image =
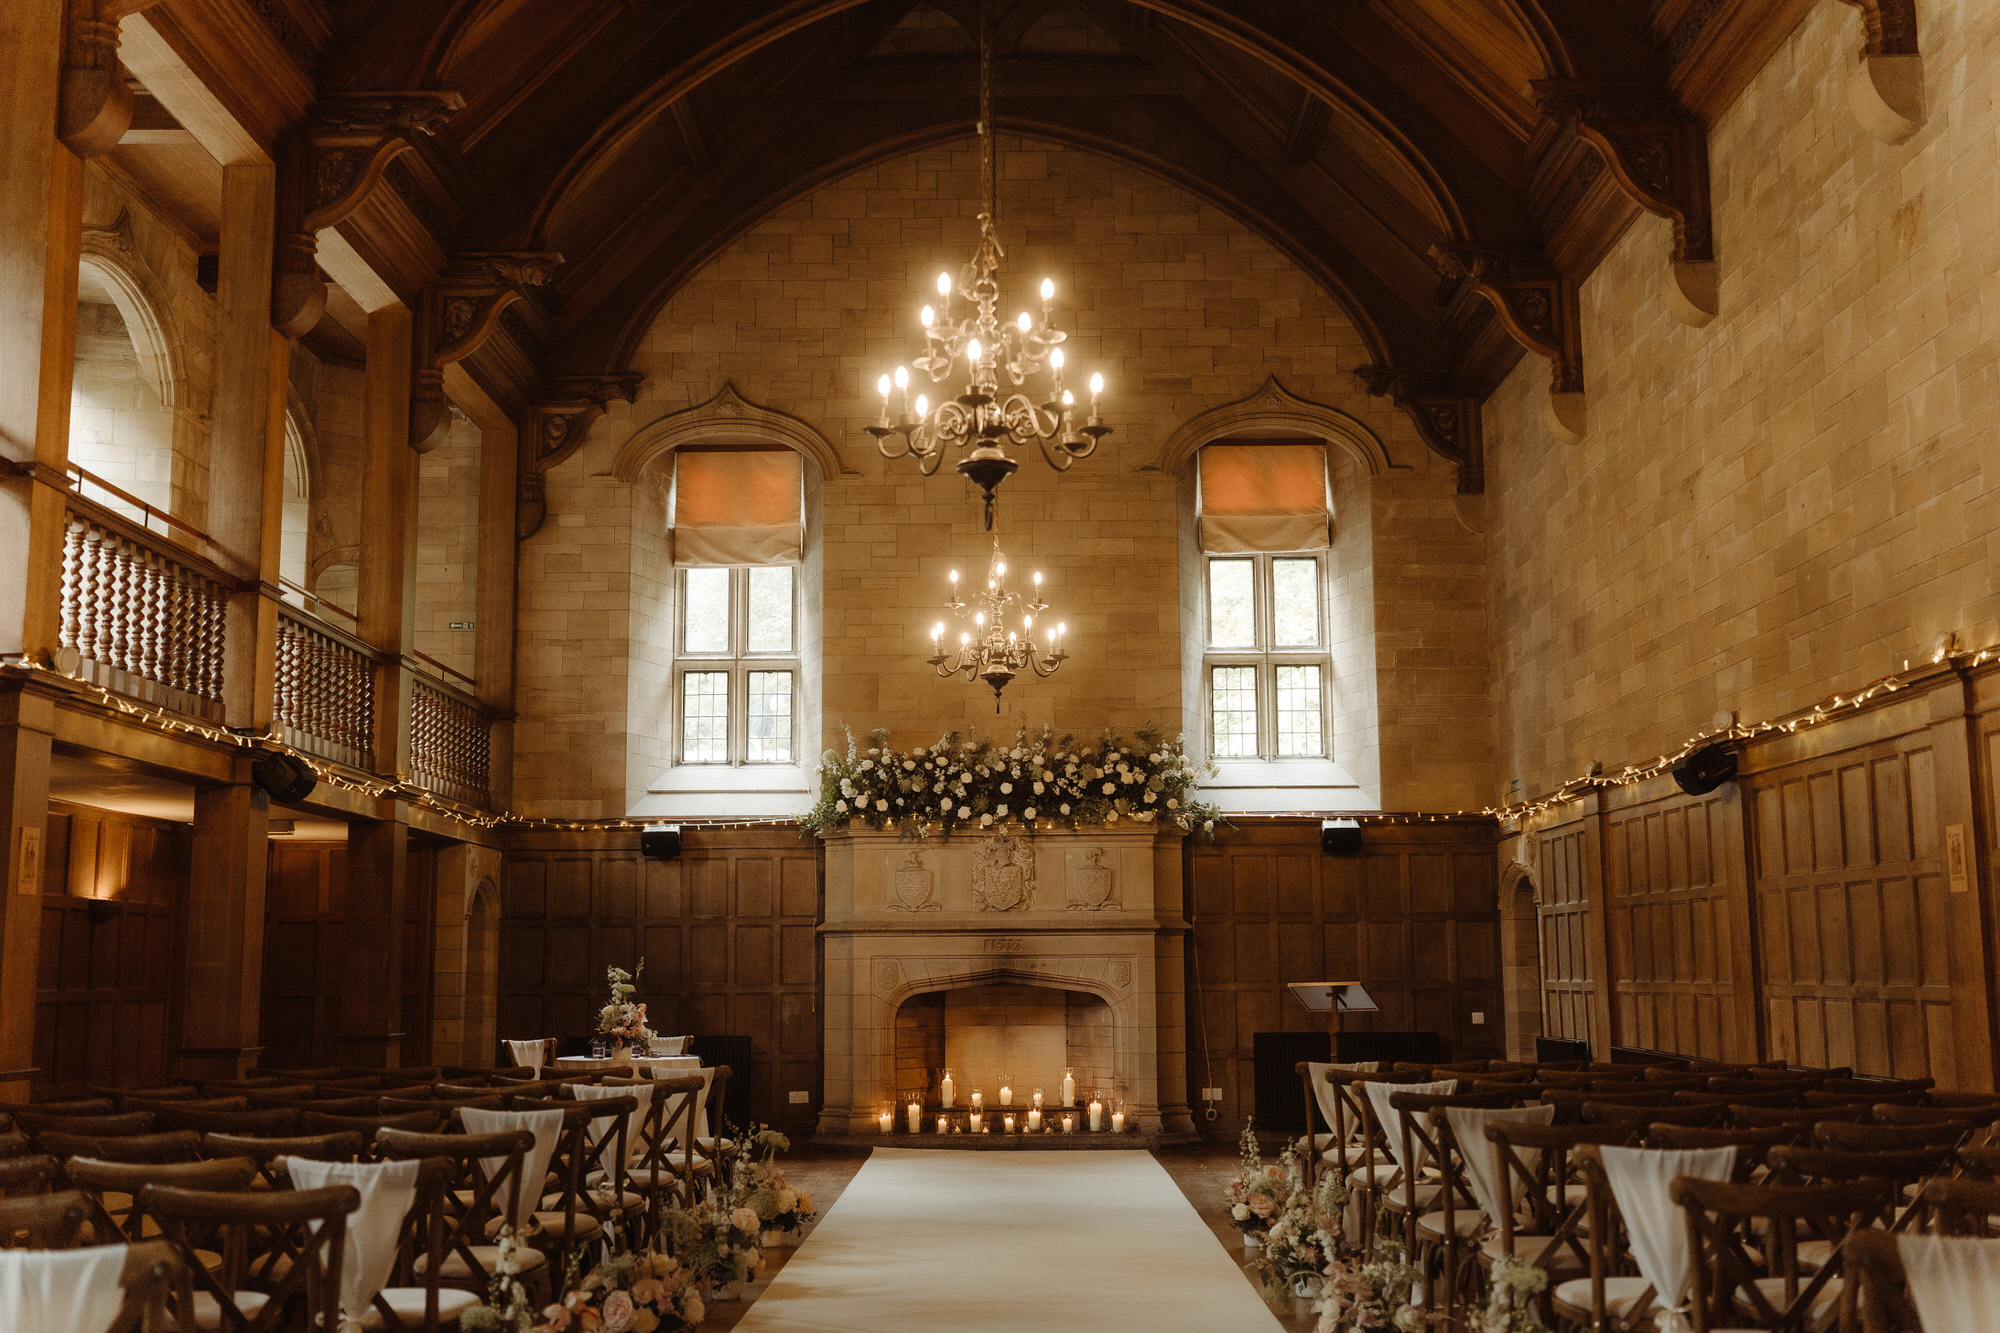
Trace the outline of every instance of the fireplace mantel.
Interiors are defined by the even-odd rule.
[[[1150,1133],[1193,1134],[1186,1092],[1182,834],[1136,824],[1078,831],[960,833],[948,840],[908,841],[889,831],[850,829],[826,837],[825,914],[825,1069],[820,1132],[832,1135],[867,1135],[896,1097],[895,1020],[898,1007],[912,995],[992,982],[1010,982],[1091,992],[1112,1010],[1116,1077],[1136,1126]]]

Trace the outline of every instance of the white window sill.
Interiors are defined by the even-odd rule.
[[[1203,779],[1198,790],[1198,798],[1212,802],[1229,814],[1372,811],[1380,805],[1334,761],[1313,759],[1254,760],[1217,760],[1217,775]]]
[[[659,774],[628,814],[627,818],[751,818],[796,817],[811,809],[813,790],[810,772],[801,766],[772,764],[731,766],[719,765],[676,765]]]

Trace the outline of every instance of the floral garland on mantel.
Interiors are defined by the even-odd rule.
[[[1132,744],[1107,728],[1092,747],[1044,726],[1035,736],[1020,728],[1009,746],[976,735],[963,741],[952,731],[927,747],[892,748],[886,728],[872,731],[865,752],[849,730],[847,752],[825,751],[818,799],[799,824],[820,836],[858,821],[872,828],[894,827],[911,837],[1017,822],[1028,829],[1055,826],[1071,829],[1120,823],[1165,824],[1211,836],[1223,813],[1215,805],[1193,799],[1200,775],[1214,773],[1214,764],[1189,757],[1180,738],[1167,743],[1155,729],[1139,729]]]

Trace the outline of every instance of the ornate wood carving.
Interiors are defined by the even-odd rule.
[[[439,443],[449,420],[443,386],[443,368],[472,354],[489,338],[510,306],[527,297],[528,288],[546,285],[562,260],[561,254],[540,251],[466,254],[454,257],[421,299],[414,334],[414,377],[410,409],[410,444],[419,452],[427,452]]]
[[[411,92],[344,94],[322,100],[308,124],[288,140],[281,154],[273,299],[273,326],[290,338],[310,332],[324,310],[326,292],[316,261],[316,234],[352,216],[382,179],[392,161],[415,146],[417,137],[431,135],[465,103],[455,92],[415,91]]]
[[[1580,328],[1579,283],[1555,269],[1541,251],[1486,248],[1457,244],[1431,247],[1430,256],[1444,277],[1466,282],[1490,304],[1503,327],[1521,346],[1550,360],[1552,367],[1551,391],[1545,416],[1551,429],[1571,444],[1581,439],[1585,431],[1583,366]]]
[[[1540,80],[1531,85],[1537,109],[1553,122],[1573,127],[1579,137],[1596,149],[1621,189],[1640,206],[1673,223],[1672,254],[1676,313],[1693,325],[1705,324],[1717,311],[1706,126],[1683,109],[1664,88],[1569,80]]]
[[[521,433],[522,448],[516,524],[517,539],[524,540],[538,531],[546,517],[545,473],[568,457],[581,443],[589,429],[613,401],[633,402],[644,377],[639,371],[605,375],[556,377],[545,385],[545,399],[530,406]]]
[[[1371,396],[1389,397],[1412,421],[1428,448],[1456,468],[1456,492],[1461,495],[1484,494],[1482,419],[1477,398],[1466,392],[1453,375],[1441,372],[1408,372],[1387,366],[1363,365],[1354,370]]]
[[[1924,125],[1927,115],[1915,0],[1843,0],[1861,14],[1865,42],[1859,59],[1848,78],[1849,107],[1864,129],[1887,143],[1902,143]]]
[[[117,145],[132,123],[137,100],[118,59],[120,19],[156,5],[160,0],[69,0],[59,94],[57,134],[62,143],[80,158],[99,156]]]

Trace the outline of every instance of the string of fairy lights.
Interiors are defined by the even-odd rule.
[[[1944,667],[1966,671],[2000,658],[2000,643],[1971,652],[1954,652],[1947,634],[1925,664],[1881,677],[1856,691],[1834,693],[1816,704],[1754,724],[1738,722],[1697,732],[1674,750],[1609,773],[1597,769],[1572,777],[1548,793],[1510,803],[1446,812],[1333,812],[1364,824],[1395,825],[1490,821],[1516,826],[1598,791],[1635,785],[1661,777],[1682,760],[1706,746],[1739,742],[1779,734],[1793,734],[1847,715]],[[367,798],[398,800],[469,828],[554,832],[637,832],[658,821],[642,818],[562,819],[484,810],[449,799],[404,778],[356,776],[266,733],[241,732],[209,724],[127,698],[109,689],[21,656],[0,660],[0,669],[37,677],[126,719],[168,735],[192,737],[237,749],[284,753],[301,763],[328,787]],[[675,816],[676,824],[710,830],[795,826],[798,820],[787,816],[718,819]],[[1323,818],[1328,811],[1267,811],[1234,819]]]

